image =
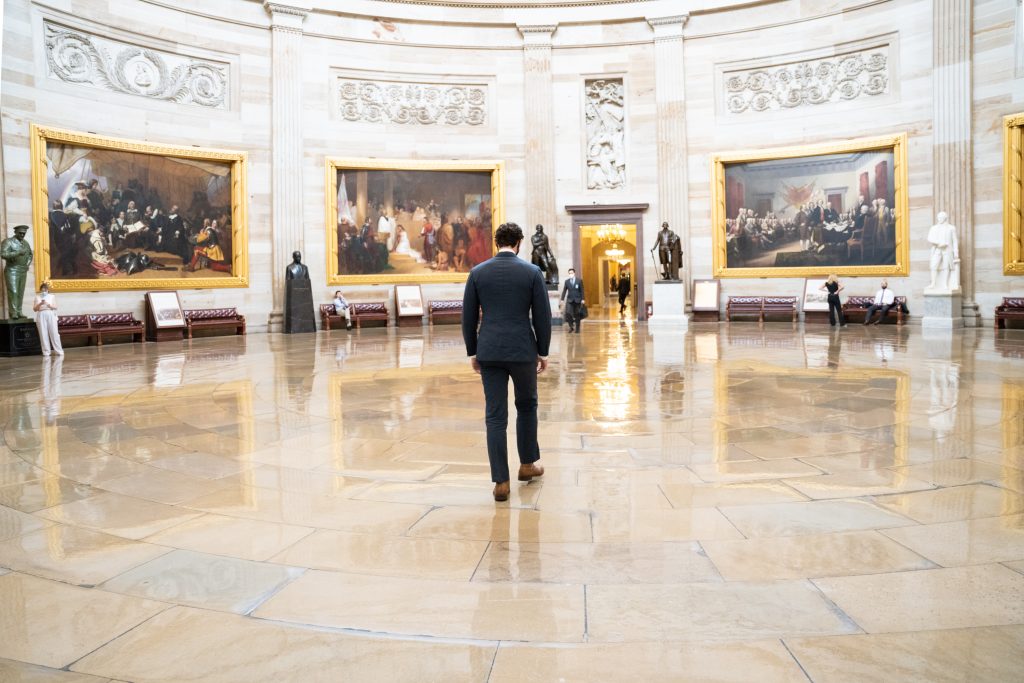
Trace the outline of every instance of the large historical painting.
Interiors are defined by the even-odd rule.
[[[245,153],[185,148],[120,140],[32,126],[33,206],[37,252],[36,283],[49,280],[57,291],[128,289],[173,289],[247,286],[247,252],[245,216]]]
[[[715,275],[721,277],[785,277],[836,274],[853,275],[905,275],[908,271],[908,261],[905,135],[882,139],[854,141],[837,145],[722,155],[713,158],[713,226]]]
[[[493,256],[493,230],[502,220],[502,166],[500,162],[461,162],[441,161],[417,162],[327,159],[328,274],[330,284],[360,283],[453,282],[465,280],[469,270]]]

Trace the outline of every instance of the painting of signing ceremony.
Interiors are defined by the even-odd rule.
[[[491,172],[478,172],[419,170],[356,170],[338,168],[337,222],[338,276],[371,275],[391,276],[465,273],[492,256],[492,223]]]
[[[46,147],[47,166],[46,175],[49,209],[50,274],[56,280],[92,279],[107,280],[170,278],[228,278],[232,276],[232,248],[231,163],[201,160],[50,142]]]
[[[725,164],[727,267],[738,268],[827,267],[894,265],[897,241],[892,149]]]

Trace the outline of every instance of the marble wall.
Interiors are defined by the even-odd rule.
[[[928,281],[928,249],[922,240],[944,198],[934,198],[935,37],[932,0],[708,2],[674,0],[512,9],[500,3],[422,5],[361,0],[177,0],[6,0],[3,24],[2,122],[6,223],[30,222],[28,127],[35,123],[134,139],[246,150],[249,154],[250,288],[181,291],[185,306],[232,305],[246,314],[253,330],[265,329],[279,303],[279,256],[303,247],[320,298],[327,299],[323,165],[327,156],[438,159],[500,159],[506,162],[506,216],[528,228],[545,221],[562,271],[575,261],[569,205],[647,203],[641,250],[652,248],[657,224],[669,218],[685,239],[687,278],[707,278],[712,271],[709,156],[717,152],[819,143],[906,131],[909,135],[911,273],[892,285],[916,301]],[[1018,6],[1013,0],[962,0],[973,9],[972,162],[963,172],[973,190],[973,229],[976,301],[984,318],[1002,295],[1024,293],[1024,279],[1002,276],[1001,116],[1024,109],[1024,69],[1018,68]],[[225,98],[215,105],[153,97],[55,77],[46,57],[46,23],[77,28],[104,41],[146,47],[172,58],[200,59],[222,67],[226,77]],[[615,189],[587,189],[586,81],[608,78],[623,82],[625,182]],[[484,104],[416,123],[353,108],[344,88],[364,82],[417,84],[429,88],[476,88],[484,93]],[[871,67],[854,90],[824,89],[812,103],[784,107],[766,91],[741,85],[751,72],[835,62],[855,57]],[[64,310],[142,312],[142,292],[62,294]],[[722,294],[801,292],[802,279],[723,280]],[[391,286],[346,288],[356,301],[389,298]],[[460,285],[427,285],[425,298],[459,297]],[[272,92],[299,92],[301,107],[273,107]],[[846,283],[850,294],[873,292],[875,279],[859,278]],[[271,17],[290,42],[274,43]],[[645,263],[647,293],[655,277],[650,263]],[[294,196],[275,191],[274,183],[296,189]],[[274,158],[289,172],[273,176]]]

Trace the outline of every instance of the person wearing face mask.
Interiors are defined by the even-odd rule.
[[[60,357],[64,354],[58,330],[57,307],[55,297],[50,291],[48,282],[41,283],[39,292],[33,301],[33,310],[36,314],[36,322],[43,356],[50,357],[51,351]]]
[[[584,291],[582,282],[576,277],[575,270],[570,267],[564,284],[561,299],[565,304],[566,321],[569,323],[569,331],[579,333],[581,320],[581,308],[584,303]]]
[[[540,454],[537,438],[538,418],[537,376],[547,368],[551,331],[551,312],[542,269],[517,257],[524,236],[522,229],[516,223],[504,223],[495,232],[496,255],[472,269],[466,283],[463,302],[462,332],[471,367],[481,378],[484,390],[486,437],[495,501],[508,501],[510,491],[507,439],[508,409],[508,381],[512,379],[517,413],[516,433],[519,461],[518,480],[524,483],[543,475],[545,469],[537,464]]]
[[[873,304],[867,310],[864,325],[877,324],[881,322],[886,316],[895,303],[895,295],[887,286],[887,280],[881,281],[881,287],[876,294]],[[880,315],[878,319],[872,323],[872,319],[876,311],[880,311]]]

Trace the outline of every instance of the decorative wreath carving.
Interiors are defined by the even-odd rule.
[[[337,86],[340,113],[344,120],[356,122],[457,126],[463,125],[478,126],[486,123],[487,86],[482,85],[451,85],[445,84],[384,82],[339,78]]]
[[[46,55],[51,77],[67,82],[85,85],[119,93],[214,108],[227,108],[227,65],[170,54],[162,54],[155,50],[116,42],[47,23],[45,39]]]
[[[761,68],[726,73],[725,92],[727,111],[732,114],[788,109],[854,99],[863,96],[875,96],[888,92],[890,79],[887,55],[878,48],[822,59],[810,60],[767,69]]]

